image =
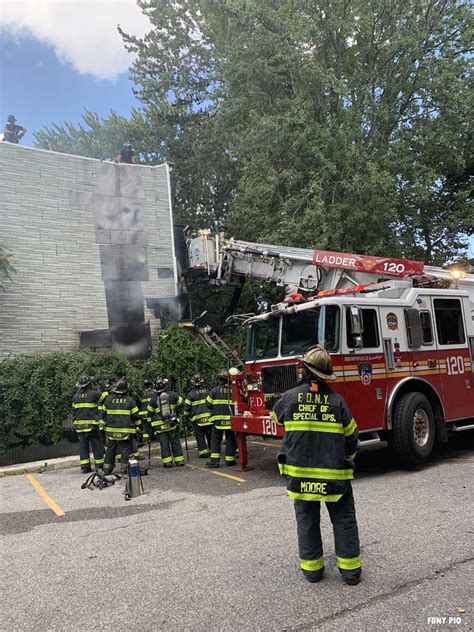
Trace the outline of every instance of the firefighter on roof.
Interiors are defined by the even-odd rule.
[[[107,438],[107,448],[104,465],[104,473],[111,473],[114,467],[117,450],[121,453],[121,472],[126,474],[129,457],[136,451],[136,437],[139,424],[139,410],[134,399],[129,395],[127,378],[123,377],[118,380],[111,393],[105,400],[103,404],[103,412],[105,423],[105,430]]]
[[[218,374],[219,384],[211,390],[206,400],[211,414],[209,419],[212,423],[211,446],[211,458],[206,464],[207,467],[216,468],[220,467],[220,456],[222,439],[225,433],[226,443],[225,462],[226,466],[233,466],[236,462],[236,451],[237,447],[235,434],[231,429],[231,415],[233,414],[234,404],[229,374],[227,370],[223,370]]]
[[[80,460],[81,472],[86,473],[91,472],[90,455],[90,449],[92,449],[96,468],[101,467],[104,461],[104,448],[103,439],[100,431],[101,425],[101,415],[99,411],[98,404],[100,393],[92,387],[92,379],[87,373],[83,373],[80,377],[76,385],[78,389],[73,398],[72,406],[73,410],[73,423],[79,439]]]
[[[195,374],[191,379],[191,383],[193,387],[186,397],[184,409],[185,423],[189,422],[193,424],[196,439],[199,458],[208,458],[210,455],[212,423],[210,419],[210,411],[208,407],[206,399],[209,394],[209,390],[203,387],[204,380],[199,374]]]
[[[168,380],[158,377],[155,382],[155,390],[148,406],[148,418],[151,425],[151,430],[153,434],[158,434],[161,450],[162,463],[165,468],[172,468],[174,464],[179,467],[184,466],[184,457],[180,441],[176,431],[177,426],[179,422],[177,415],[177,409],[182,405],[183,401],[182,397],[173,391],[168,390]]]
[[[320,530],[320,514],[321,502],[325,503],[333,525],[337,565],[345,583],[354,585],[360,582],[361,570],[358,530],[351,484],[358,438],[357,426],[343,398],[326,384],[336,379],[329,354],[319,345],[307,351],[302,361],[306,370],[306,377],[298,386],[286,392],[275,405],[273,413],[277,423],[284,424],[285,430],[281,453],[278,458],[280,473],[286,477],[288,494],[295,502],[295,507],[299,547],[300,565],[308,581],[316,582],[322,579],[324,571],[323,549]]]

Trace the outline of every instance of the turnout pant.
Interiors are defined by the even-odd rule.
[[[194,430],[197,446],[199,458],[205,458],[210,456],[211,442],[212,424],[200,426],[194,421]]]
[[[165,465],[174,462],[175,464],[184,463],[184,456],[179,438],[174,430],[159,433],[159,438],[161,450],[161,456],[163,465]]]
[[[102,467],[104,460],[104,446],[102,434],[98,427],[95,427],[89,431],[77,433],[79,441],[80,467],[85,470],[91,468],[90,456],[91,449],[94,456],[95,467]]]
[[[118,440],[107,438],[107,448],[105,456],[104,468],[104,472],[108,473],[112,472],[114,467],[117,451],[121,453],[121,464],[122,474],[126,471],[129,458],[136,450],[136,446],[134,437],[129,435],[128,439],[122,439]]]
[[[225,460],[226,464],[232,465],[236,463],[236,455],[237,445],[235,433],[231,430],[224,429],[219,429],[214,426],[212,427],[211,442],[211,462],[219,464],[220,462],[221,445],[224,433],[225,433],[226,446],[225,453]]]
[[[361,574],[361,566],[358,530],[352,488],[349,483],[349,488],[337,502],[327,502],[295,500],[295,508],[299,549],[300,565],[306,578],[312,582],[317,582],[322,578],[324,571],[323,549],[320,530],[320,508],[322,503],[326,505],[333,526],[337,564],[342,577],[349,580],[358,578]]]

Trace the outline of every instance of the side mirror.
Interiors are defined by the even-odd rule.
[[[349,311],[350,309],[350,333],[354,335],[354,339],[356,335],[360,337],[363,332],[363,328],[362,315],[359,307],[355,306],[350,306]]]
[[[353,335],[353,344],[354,348],[359,349],[361,349],[363,346],[363,339],[361,335],[356,335]]]

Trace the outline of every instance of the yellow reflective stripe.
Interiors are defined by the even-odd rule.
[[[295,500],[315,501],[324,502],[337,502],[341,498],[342,494],[334,495],[326,495],[306,493],[299,493],[288,491],[288,496]]]
[[[109,409],[104,407],[105,412],[108,414],[115,415],[119,415],[121,414],[126,415],[130,415],[132,411],[128,409]],[[136,411],[138,411],[138,408],[136,408]]]
[[[185,404],[189,406],[193,404],[192,403],[190,399],[186,398],[185,400]]]
[[[210,416],[210,412],[204,412],[206,413],[202,413],[192,416],[192,420],[195,421],[199,419],[201,419],[206,418]]]
[[[162,462],[164,463],[168,463],[172,461],[173,459],[173,457],[172,456],[168,457],[162,458]]]
[[[106,427],[104,431],[114,433],[125,434],[136,433],[136,427],[132,428],[126,428],[120,427],[116,428],[112,427]]]
[[[322,556],[318,558],[311,560],[300,559],[300,567],[304,570],[310,571],[314,571],[321,570],[324,566],[324,559]]]
[[[344,431],[341,423],[329,422],[311,422],[289,421],[284,422],[285,431],[289,432],[298,431],[321,432],[343,434]]]
[[[90,462],[89,458],[85,459],[81,459],[80,461],[80,465],[90,464]]]
[[[139,412],[140,417],[141,416],[145,416],[147,413],[147,411],[145,410],[143,410]]]
[[[212,453],[211,451],[211,459],[220,459],[220,453]]]
[[[174,461],[176,462],[180,462],[184,461],[184,456],[176,456],[175,458],[174,456]]]
[[[186,404],[187,403],[193,406],[201,405],[206,403],[206,399],[202,399],[200,400],[196,400],[192,402],[190,400],[186,400]]]
[[[220,405],[218,404],[225,405],[233,405],[233,400],[223,399],[215,399],[210,401],[214,405]]]
[[[211,419],[214,421],[221,420],[226,420],[230,421],[230,414],[226,415],[212,415]]]
[[[302,478],[332,480],[347,480],[353,478],[353,469],[336,469],[320,468],[298,467],[285,464],[279,464],[280,473],[295,477]]]
[[[75,403],[74,405],[73,403],[73,408],[77,409],[84,408],[93,408],[97,407],[97,403]]]
[[[207,449],[203,449],[205,450],[199,450],[198,453],[200,455],[207,455],[209,454],[209,450]]]
[[[357,429],[357,425],[354,418],[352,418],[349,424],[345,427],[343,431],[345,436],[348,436],[354,433]]]
[[[357,569],[361,567],[361,561],[360,556],[355,557],[351,558],[344,558],[336,556],[337,565],[340,569],[347,570],[352,570]]]
[[[100,421],[98,420],[82,420],[74,419],[73,423],[75,424],[73,425],[96,425],[100,423]]]
[[[95,459],[94,457],[94,461],[96,465],[99,465],[104,463],[104,458],[100,459]]]
[[[138,412],[139,412],[139,408],[136,406],[134,407],[130,410],[130,414],[134,414]]]

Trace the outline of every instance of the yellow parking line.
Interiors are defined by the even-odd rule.
[[[260,441],[249,441],[248,443],[252,444],[253,445],[261,445],[271,447],[275,447],[279,449],[281,448],[281,444],[279,443],[268,443]]]
[[[217,472],[211,469],[209,469],[193,465],[186,465],[192,469],[195,469],[226,478],[237,481],[238,482],[247,482],[246,479],[242,479],[242,478],[227,474],[221,472]]]
[[[56,515],[61,517],[65,515],[64,511],[60,508],[58,504],[47,494],[45,490],[42,486],[36,479],[33,475],[27,473],[26,477],[33,487],[38,494]]]

